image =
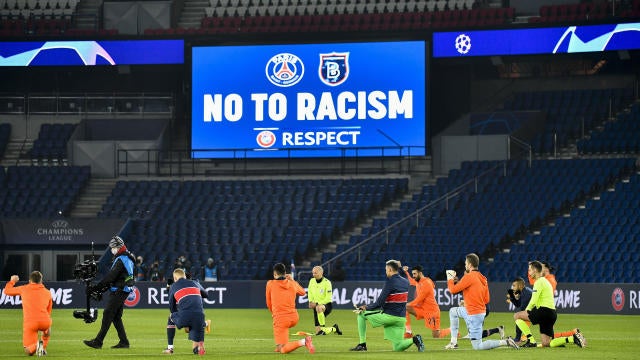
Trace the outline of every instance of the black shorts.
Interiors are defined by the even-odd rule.
[[[328,304],[323,304],[325,305],[325,309],[324,313],[325,317],[329,315],[331,313],[332,309],[332,303],[326,303]],[[319,324],[317,313],[315,309],[316,308],[313,309],[314,315],[314,320],[315,326],[323,326],[327,324]]]
[[[557,318],[557,314],[556,310],[544,307],[537,308],[535,307],[527,312],[530,320],[532,324],[540,326],[540,333],[548,336],[552,338],[554,337],[554,333],[553,326],[555,323]]]

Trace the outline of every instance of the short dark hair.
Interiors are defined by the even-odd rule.
[[[390,260],[386,262],[386,266],[390,266],[393,271],[398,271],[400,267],[398,262],[395,260]]]
[[[38,284],[42,282],[42,274],[38,271],[34,271],[30,274],[29,279],[30,281]]]
[[[532,268],[538,272],[541,272],[543,267],[541,262],[536,260],[537,261],[531,261],[529,264]]]
[[[551,274],[555,270],[553,266],[551,266],[549,262],[545,261],[541,261],[541,264],[548,269]]]
[[[513,283],[515,282],[520,284],[524,286],[525,284],[525,282],[523,278],[521,277],[517,277],[513,279],[512,282]]]
[[[286,268],[284,264],[282,263],[278,263],[274,265],[273,270],[276,274],[281,275],[285,275],[286,271]]]
[[[469,263],[469,264],[475,268],[478,268],[479,266],[479,256],[474,253],[470,253],[466,255],[466,259]]]
[[[413,267],[412,266],[412,270],[415,270],[422,273],[423,271],[423,267],[421,265],[417,265]]]

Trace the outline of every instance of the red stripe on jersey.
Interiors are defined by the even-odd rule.
[[[394,303],[407,302],[408,298],[408,293],[406,292],[404,293],[399,293],[391,294],[387,296],[386,301],[388,303]]]
[[[192,295],[196,295],[200,296],[200,289],[196,287],[187,287],[179,290],[174,294],[174,298],[175,298],[177,303],[179,303],[184,297]]]

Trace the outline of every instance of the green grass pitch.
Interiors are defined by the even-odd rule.
[[[270,315],[267,309],[206,309],[207,317],[213,320],[213,332],[205,337],[206,357],[220,359],[259,359],[312,357],[318,359],[381,359],[388,360],[392,355],[394,359],[459,359],[465,355],[470,359],[564,359],[638,359],[640,346],[640,316],[576,315],[560,314],[556,327],[557,331],[579,327],[588,340],[588,348],[582,349],[572,345],[566,348],[524,349],[517,351],[507,348],[501,348],[488,351],[472,351],[469,340],[459,340],[459,350],[445,351],[444,346],[448,343],[448,339],[432,339],[421,321],[412,321],[414,332],[422,334],[425,341],[426,351],[419,354],[414,346],[402,353],[392,353],[390,343],[382,338],[382,330],[368,328],[368,353],[356,353],[348,351],[358,340],[355,315],[350,310],[335,310],[328,318],[328,324],[338,323],[345,335],[313,336],[317,354],[310,355],[305,347],[285,355],[274,353]],[[99,322],[88,324],[72,317],[72,310],[54,310],[52,336],[48,349],[48,358],[74,359],[127,357],[133,359],[168,357],[160,352],[166,347],[166,320],[169,310],[125,309],[124,319],[131,345],[131,349],[110,349],[118,340],[114,327],[110,329],[103,349],[97,350],[86,347],[81,340],[93,338],[99,329]],[[0,359],[8,358],[25,359],[21,342],[22,310],[0,310]],[[196,358],[191,352],[191,342],[186,339],[186,334],[181,330],[176,334],[175,351],[171,358]],[[511,313],[492,313],[485,322],[487,328],[504,324],[508,335],[515,333]],[[299,309],[300,321],[291,333],[298,331],[314,331],[311,309]],[[445,328],[449,323],[447,312],[442,312],[442,324]],[[461,333],[466,334],[466,328],[462,325]],[[540,335],[535,327],[533,335]]]

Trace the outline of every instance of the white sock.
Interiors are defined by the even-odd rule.
[[[306,344],[306,342],[304,338],[300,340],[299,341],[299,345],[301,346],[305,346]]]
[[[174,345],[168,345],[167,349],[168,348],[169,349],[173,349],[174,347]]]

